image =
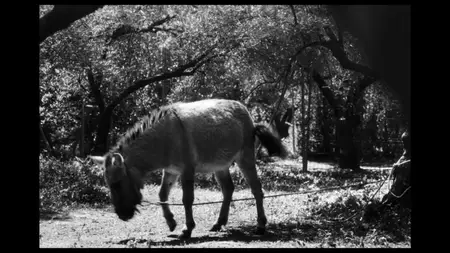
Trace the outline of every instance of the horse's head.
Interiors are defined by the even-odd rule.
[[[106,182],[110,189],[112,202],[114,206],[115,211],[120,219],[126,221],[130,219],[134,216],[135,211],[139,212],[136,205],[141,203],[142,197],[140,190],[143,186],[143,183],[137,171],[127,168],[124,159],[120,153],[109,153],[104,156],[89,156],[97,165],[102,167],[104,172]]]

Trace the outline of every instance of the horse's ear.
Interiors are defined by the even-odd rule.
[[[100,156],[87,156],[97,165],[103,165],[106,159],[104,158],[106,157]]]
[[[115,166],[122,167],[124,162],[124,159],[122,155],[118,153],[114,153],[112,159],[113,157],[112,162],[112,164]]]

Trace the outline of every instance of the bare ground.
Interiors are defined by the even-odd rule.
[[[360,222],[357,215],[352,223],[336,216],[334,220],[327,220],[312,211],[317,203],[332,202],[340,196],[347,194],[360,195],[364,189],[354,190],[345,189],[326,192],[287,196],[265,199],[264,205],[268,222],[266,234],[261,236],[256,235],[252,232],[256,227],[256,208],[254,200],[235,202],[231,205],[228,225],[220,232],[208,232],[217,218],[221,204],[201,205],[193,207],[194,217],[197,225],[193,232],[190,240],[183,241],[176,238],[184,224],[184,209],[181,205],[171,207],[178,225],[174,232],[170,232],[166,224],[159,206],[147,204],[140,208],[141,212],[128,222],[121,221],[113,211],[111,206],[98,208],[79,206],[75,208],[68,208],[63,212],[51,215],[41,215],[39,236],[41,248],[175,248],[179,247],[210,248],[300,248],[335,247],[341,248],[366,247],[387,248],[385,247],[406,248],[411,248],[410,233],[404,235],[397,232],[381,231],[376,225]],[[195,189],[195,203],[222,200],[222,195],[220,191],[208,189]],[[157,202],[158,185],[147,185],[143,191],[144,199],[153,202]],[[182,193],[180,187],[176,186],[171,193],[169,201],[173,203],[180,203]],[[233,199],[253,197],[249,189],[241,189],[234,193]],[[266,196],[289,192],[281,191],[265,191]],[[384,185],[379,194],[387,192],[387,185]],[[290,165],[288,161],[278,165],[282,167]],[[368,186],[375,192],[376,185]]]

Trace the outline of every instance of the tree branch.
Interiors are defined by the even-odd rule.
[[[298,25],[298,21],[296,15],[295,10],[293,5],[289,5],[293,15],[294,19],[294,25],[297,26]]]
[[[243,100],[244,101],[245,101],[251,96],[254,91],[262,85],[265,84],[278,82],[276,81],[264,81],[266,82],[262,82],[256,85],[255,87],[251,88],[251,89]],[[247,103],[246,101],[245,103]]]
[[[369,76],[363,76],[365,77],[353,86],[354,87],[352,90],[351,88],[347,97],[347,103],[350,103],[356,105],[357,101],[361,98],[361,94],[362,95],[364,90],[376,80],[373,77]]]
[[[295,58],[296,57],[304,51],[302,50],[304,50],[309,47],[317,46],[322,44],[321,42],[315,41],[317,42],[313,42],[305,45],[297,49],[297,52],[291,57],[291,61],[293,61]]]
[[[322,46],[330,50],[332,54],[340,63],[343,68],[361,73],[365,75],[368,75],[378,79],[380,78],[378,74],[369,67],[353,62],[349,60],[344,49],[342,45],[343,41],[338,41],[336,37],[332,31],[328,31],[327,33],[331,40],[325,41],[319,41],[313,42],[298,48],[296,53],[290,58],[290,63],[292,63],[298,55],[302,53],[306,48],[316,46]]]
[[[138,28],[128,25],[122,25],[117,28],[114,31],[111,36],[111,38],[108,44],[122,36],[129,34],[136,33],[143,33],[150,32],[155,33],[159,31],[163,31],[170,32],[176,35],[174,32],[183,32],[178,30],[170,28],[165,28],[157,27],[177,17],[174,15],[172,16],[168,15],[164,18],[156,21],[144,28]]]
[[[331,51],[333,56],[338,60],[343,68],[361,73],[365,75],[368,75],[378,79],[380,78],[378,74],[370,68],[366,66],[350,61],[347,56],[343,48],[341,48],[338,41],[336,40],[331,40],[321,43],[321,46],[325,47]]]
[[[212,47],[204,53],[193,60],[185,64],[178,67],[174,70],[170,72],[163,73],[148,79],[144,79],[136,81],[130,86],[125,89],[118,97],[114,99],[108,107],[114,107],[118,105],[121,101],[134,92],[152,83],[176,77],[187,76],[193,75],[200,65],[202,65],[207,61],[203,61],[215,47]],[[195,68],[191,71],[185,71],[190,68]]]
[[[289,86],[289,82],[288,82],[290,74],[291,74],[291,68],[292,64],[290,63],[287,67],[285,71],[283,83],[284,83],[283,89],[277,104],[273,111],[272,117],[271,118],[269,122],[269,124],[271,124],[275,118],[275,117],[283,100],[287,90]]]
[[[48,37],[61,30],[65,29],[71,25],[75,21],[86,16],[87,15],[94,12],[105,5],[55,5],[53,9],[48,13],[39,19],[39,43],[41,43]]]

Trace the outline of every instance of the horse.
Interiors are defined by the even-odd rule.
[[[180,177],[182,192],[182,201],[185,211],[186,222],[178,239],[189,239],[196,224],[193,217],[192,208],[194,197],[194,173],[215,173],[215,177],[222,189],[223,199],[218,219],[209,231],[218,231],[227,224],[230,204],[234,188],[229,169],[232,163],[236,163],[240,169],[250,187],[256,201],[257,217],[257,225],[256,234],[264,234],[267,221],[263,205],[264,196],[261,184],[257,174],[255,163],[255,142],[259,141],[267,150],[269,155],[275,155],[285,159],[287,152],[279,137],[267,125],[254,123],[246,107],[238,101],[222,99],[206,99],[194,102],[179,102],[156,109],[139,121],[122,136],[115,146],[102,156],[90,156],[93,162],[103,169],[106,183],[109,187],[112,203],[116,213],[121,220],[126,221],[132,218],[139,211],[136,207],[142,200],[143,177],[150,171],[163,169],[162,178],[159,194],[163,214],[170,231],[174,231],[177,224],[167,202],[169,193],[176,180]]]

